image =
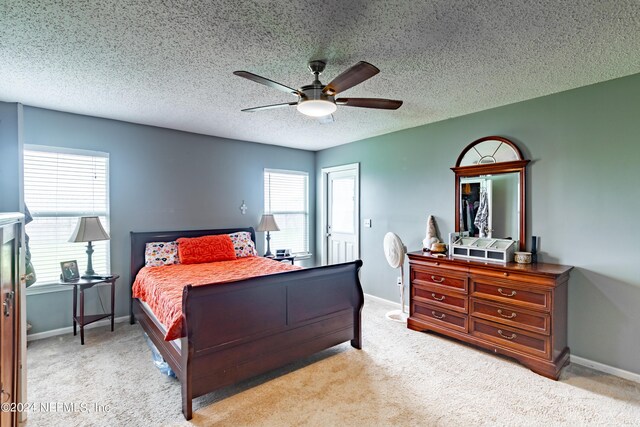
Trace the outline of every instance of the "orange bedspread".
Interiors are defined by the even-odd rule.
[[[200,264],[180,264],[157,267],[144,267],[138,272],[133,287],[133,296],[147,303],[157,318],[166,328],[165,340],[169,341],[182,336],[182,298],[183,288],[190,284],[195,286],[214,283],[218,284],[287,271],[301,269],[301,267],[280,262],[261,257],[245,257],[234,260]]]

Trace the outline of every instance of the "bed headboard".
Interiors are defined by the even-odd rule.
[[[130,260],[130,280],[132,285],[138,272],[145,265],[145,251],[146,243],[151,242],[160,241],[164,242],[169,241],[173,241],[181,237],[198,237],[208,235],[212,235],[227,234],[242,231],[250,232],[252,241],[256,242],[255,230],[252,226],[247,228],[212,229],[204,230],[163,231],[159,232],[130,232],[131,247]]]

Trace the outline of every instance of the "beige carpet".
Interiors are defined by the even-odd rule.
[[[565,368],[559,382],[548,380],[511,361],[435,335],[410,331],[403,325],[385,320],[384,313],[393,307],[379,301],[367,298],[364,313],[364,344],[362,352],[343,344],[294,365],[194,400],[194,425],[338,426],[349,425],[374,426],[453,426],[498,425],[519,426],[640,425],[640,385],[575,365]],[[71,335],[32,342],[28,346],[29,403],[59,402],[56,412],[30,412],[27,426],[162,426],[190,425],[182,418],[179,382],[159,373],[153,364],[139,325],[120,324],[113,334],[103,327],[86,332],[86,345],[81,347],[78,338]],[[61,404],[75,403],[77,411],[71,412]],[[109,411],[96,412],[94,404],[98,404]]]

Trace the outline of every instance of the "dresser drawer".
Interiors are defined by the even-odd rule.
[[[467,277],[453,271],[442,268],[434,269],[418,267],[411,267],[411,282],[423,285],[436,285],[466,293],[467,293],[468,289],[467,285],[468,281]]]
[[[498,270],[486,269],[475,267],[470,268],[470,273],[473,277],[477,275],[486,276],[494,278],[503,279],[530,284],[553,287],[556,283],[554,279],[539,275],[532,275],[519,273],[512,270],[507,271],[503,270]]]
[[[452,312],[448,310],[444,310],[434,305],[415,302],[412,302],[411,307],[411,315],[416,317],[423,321],[429,323],[461,332],[468,333],[468,316],[463,314]]]
[[[468,313],[468,296],[454,292],[448,292],[436,286],[424,285],[420,285],[413,283],[411,289],[411,298],[416,301],[430,304],[438,307],[460,312],[463,313]]]
[[[465,275],[468,273],[468,267],[465,265],[460,265],[457,263],[452,263],[432,257],[420,257],[416,258],[411,256],[411,253],[409,256],[409,262],[411,267],[422,268],[429,268],[444,269],[451,272],[456,272]]]
[[[529,311],[510,305],[491,302],[474,298],[471,298],[470,305],[470,314],[475,317],[511,326],[530,331],[547,335],[550,335],[550,315],[545,313]]]
[[[487,321],[471,318],[470,321],[470,332],[472,336],[522,352],[547,358],[550,358],[550,348],[551,338],[547,336],[541,335],[515,328],[510,327]]]
[[[551,292],[525,285],[520,285],[515,282],[501,281],[489,278],[474,277],[471,282],[471,296],[488,299],[528,309],[549,311],[551,306]]]

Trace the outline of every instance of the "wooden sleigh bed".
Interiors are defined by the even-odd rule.
[[[135,297],[131,299],[131,323],[138,321],[181,382],[182,412],[187,420],[192,419],[192,399],[223,387],[274,369],[346,341],[357,349],[361,349],[361,311],[364,301],[358,273],[363,261],[354,262],[292,271],[219,284],[184,287],[182,301],[182,339],[171,341],[164,341],[164,327],[146,305]],[[180,237],[195,237],[249,231],[255,243],[255,233],[253,228],[158,232],[131,232],[131,256],[130,275],[132,286],[138,272],[145,264],[145,246],[147,242],[172,241]]]

